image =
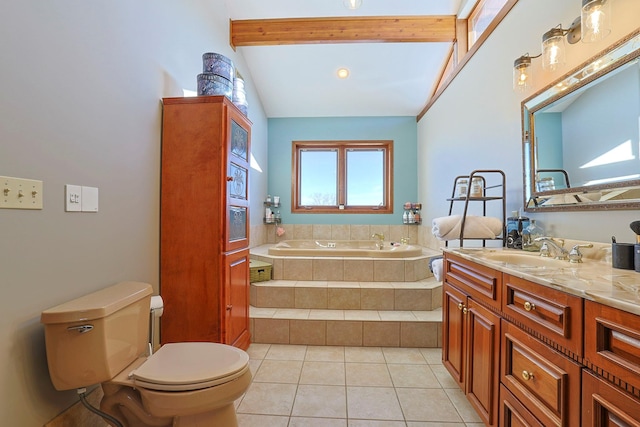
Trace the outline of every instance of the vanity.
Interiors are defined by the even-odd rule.
[[[444,248],[443,319],[442,363],[455,379],[485,424],[491,426],[640,426],[640,273],[612,268],[604,244],[585,251],[584,262],[575,264],[513,249],[491,248]]]

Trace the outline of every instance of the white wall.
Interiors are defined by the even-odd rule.
[[[160,135],[161,129],[161,97],[182,96],[182,87],[195,90],[197,74],[202,71],[201,54],[212,50],[232,57],[247,82],[254,155],[267,175],[266,119],[242,57],[231,50],[228,43],[228,16],[223,0],[98,0],[83,2],[64,0],[3,1],[0,17],[0,50],[3,56],[0,71],[0,175],[44,180],[44,210],[37,211],[0,209],[0,416],[2,426],[40,426],[77,400],[76,392],[56,392],[49,381],[40,316],[41,310],[122,280],[149,281],[158,292]],[[64,213],[63,201],[65,183],[99,187],[100,211],[94,214]],[[266,178],[252,171],[250,192],[259,205],[266,188]],[[252,223],[260,224],[261,209],[253,209]]]
[[[419,198],[425,207],[423,214],[426,222],[435,217],[447,215],[449,206],[445,199],[450,197],[454,176],[467,174],[474,169],[502,169],[507,175],[507,214],[522,207],[523,168],[522,164],[520,104],[523,99],[550,83],[637,28],[640,15],[640,2],[636,0],[614,0],[612,4],[614,29],[604,41],[594,44],[580,43],[568,46],[567,65],[554,73],[542,71],[540,59],[533,59],[532,66],[535,78],[533,91],[527,94],[515,93],[512,89],[512,69],[514,60],[525,53],[535,55],[539,53],[542,34],[561,23],[565,29],[579,14],[580,2],[576,0],[520,0],[485,43],[418,124]],[[608,211],[603,212],[546,213],[527,216],[536,218],[552,235],[576,239],[609,242],[612,235],[616,235],[619,241],[634,241],[634,235],[627,224],[638,219],[638,211]]]

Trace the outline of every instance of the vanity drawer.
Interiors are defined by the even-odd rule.
[[[501,381],[505,386],[543,425],[572,426],[580,426],[580,399],[569,395],[580,390],[581,378],[581,366],[565,356],[551,349],[513,324],[503,320],[502,328],[503,332],[501,365],[502,369]]]
[[[582,323],[583,319],[583,302],[581,298],[512,276],[505,274],[503,286],[502,309],[506,316],[520,323],[534,335],[548,344],[555,348],[561,347],[560,352],[567,350],[581,358],[583,351]]]
[[[477,301],[482,302],[499,310],[501,306],[501,294],[500,290],[502,281],[502,272],[468,261],[463,258],[447,253],[446,252],[444,260],[444,268],[445,280],[461,289]]]
[[[591,372],[584,370],[583,373],[582,396],[582,427],[621,426],[640,427],[640,400],[634,398],[618,389],[611,384],[597,377]]]
[[[591,364],[623,381],[636,389],[634,394],[640,394],[640,316],[591,301],[585,301],[585,360],[587,365]]]
[[[504,385],[500,385],[500,427],[545,427],[542,423],[533,416],[508,390]]]

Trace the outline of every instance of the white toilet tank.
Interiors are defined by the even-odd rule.
[[[46,351],[50,376],[54,386],[58,390],[77,389],[110,380],[136,359],[147,352],[149,337],[149,316],[152,287],[145,283],[128,281],[119,283],[41,312],[41,321],[45,326]]]

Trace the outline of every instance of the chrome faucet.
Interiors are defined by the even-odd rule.
[[[554,254],[554,258],[558,260],[567,260],[569,252],[564,248],[564,239],[556,239],[549,237],[544,236],[534,239],[535,242],[542,242],[542,245],[540,249],[540,256],[545,257],[551,257],[551,250],[549,247],[553,248]],[[560,244],[556,243],[557,240]]]
[[[583,255],[580,251],[579,249],[582,248],[592,248],[594,244],[578,244],[574,245],[570,252],[569,251],[568,258],[570,263],[583,263],[582,259]]]
[[[376,241],[376,248],[382,250],[384,246],[384,239],[385,237],[383,233],[376,233],[372,234],[371,238],[375,238],[379,240]]]

